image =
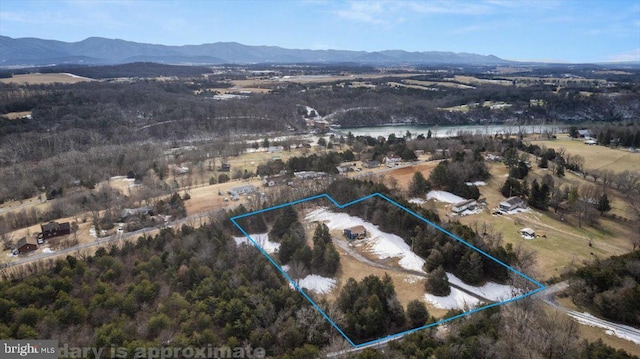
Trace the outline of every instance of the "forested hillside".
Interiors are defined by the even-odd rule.
[[[267,260],[253,247],[243,246],[238,248],[217,226],[206,226],[195,229],[184,225],[180,231],[165,230],[155,237],[140,238],[136,243],[126,242],[121,249],[100,250],[85,262],[72,256],[57,261],[49,271],[26,275],[21,280],[0,282],[2,323],[0,327],[0,338],[55,338],[74,346],[104,346],[114,345],[126,347],[155,346],[168,343],[172,346],[205,346],[212,343],[234,347],[248,343],[265,348],[269,355],[281,355],[305,344],[326,345],[332,333],[327,322],[313,309],[305,299],[290,288]]]
[[[640,250],[636,250],[625,255],[612,257],[604,260],[597,260],[593,263],[576,270],[571,288],[572,298],[575,303],[589,308],[590,312],[612,321],[623,323],[636,327],[640,326],[640,276]]]
[[[132,351],[137,347],[204,347],[208,345],[236,347],[249,345],[264,348],[268,357],[291,358],[314,358],[326,353],[347,348],[334,329],[301,295],[292,289],[266,259],[252,246],[238,246],[215,224],[195,229],[186,225],[179,230],[165,229],[157,235],[123,243],[121,248],[99,249],[95,256],[84,259],[71,256],[56,261],[50,269],[23,272],[21,277],[0,282],[0,338],[55,338],[71,346],[124,347]],[[631,358],[627,353],[613,350],[600,342],[590,343],[578,341],[576,322],[543,310],[538,304],[526,300],[478,313],[452,322],[448,326],[449,336],[443,337],[436,329],[422,331],[392,345],[387,354],[368,350],[354,354],[353,358],[422,358],[432,355],[437,358],[464,357],[508,358],[529,356],[551,358]],[[365,338],[428,319],[428,312],[414,303],[405,310],[397,305],[388,278],[369,277],[359,283],[351,280],[340,295],[336,306],[319,303],[329,314],[358,338]]]

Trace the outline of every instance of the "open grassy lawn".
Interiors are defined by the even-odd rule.
[[[512,81],[508,80],[481,79],[473,76],[455,75],[454,80],[459,82],[473,85],[474,84],[494,84],[508,86],[512,86]]]
[[[527,180],[530,185],[535,178],[540,184],[543,177],[548,174],[552,176],[556,187],[562,187],[566,186],[570,187],[575,186],[579,187],[586,186],[595,187],[598,194],[605,190],[601,184],[597,184],[590,180],[586,180],[581,176],[568,171],[566,172],[564,177],[556,177],[553,172],[547,169],[538,168],[535,156],[530,155],[530,160],[532,164]],[[618,216],[629,219],[635,217],[628,204],[629,199],[626,196],[615,190],[607,188],[606,192],[612,208],[609,214]],[[640,166],[632,163],[635,159],[634,157],[627,157],[625,156],[615,163],[622,164],[623,162],[625,166],[619,168],[640,171]],[[603,150],[618,152],[618,150],[603,148]],[[593,148],[598,146],[590,146],[582,145],[586,147]],[[584,155],[587,165],[589,162]],[[640,161],[640,156],[637,156],[637,160]],[[638,155],[631,153],[627,153],[631,155]]]
[[[67,84],[74,83],[89,81],[94,81],[93,79],[81,77],[73,75],[62,73],[53,73],[45,74],[35,73],[37,74],[32,74],[14,75],[10,78],[0,79],[0,82],[5,83],[14,83],[23,85],[28,83],[29,84],[42,84],[63,83]]]
[[[489,168],[492,175],[485,186],[480,186],[481,195],[487,199],[488,210],[474,215],[458,218],[462,223],[472,226],[485,223],[496,232],[502,233],[504,243],[511,243],[515,246],[520,245],[536,253],[537,263],[538,279],[547,280],[561,273],[568,267],[574,264],[578,265],[584,261],[590,261],[597,257],[602,258],[625,253],[631,250],[631,242],[627,239],[632,235],[628,223],[616,221],[608,218],[599,218],[599,224],[596,228],[587,226],[579,227],[574,219],[567,215],[563,222],[551,209],[545,212],[534,210],[513,215],[499,216],[492,215],[490,209],[495,208],[504,198],[499,190],[506,178],[507,168],[501,163],[489,163]],[[580,177],[568,173],[562,180],[554,176],[555,183],[583,185],[589,183]],[[518,231],[525,227],[533,228],[537,234],[544,234],[548,238],[537,238],[533,240],[524,240]],[[617,193],[611,190],[612,206],[621,213],[627,213],[625,203]],[[546,171],[534,167],[528,177],[529,184],[534,178],[541,179]],[[449,207],[439,203],[437,207],[441,218],[446,218]],[[587,245],[591,239],[594,246]]]
[[[585,145],[583,140],[579,139],[573,139],[561,133],[556,140],[532,140],[531,143],[555,149],[564,148],[566,152],[575,155],[581,155],[585,160],[585,168],[590,169],[608,169],[616,172],[620,172],[626,170],[636,170],[640,171],[640,153],[633,153],[625,149],[615,149],[602,146],[595,146]]]
[[[26,117],[31,115],[33,113],[30,111],[22,111],[20,112],[12,112],[1,115],[9,119],[18,119]]]

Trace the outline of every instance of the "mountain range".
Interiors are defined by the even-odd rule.
[[[153,62],[171,64],[240,64],[263,63],[354,63],[377,65],[406,64],[450,64],[473,65],[490,65],[507,64],[513,62],[491,55],[486,56],[470,53],[438,52],[439,51],[411,52],[400,50],[390,50],[374,52],[342,50],[324,50],[290,49],[273,46],[251,46],[233,42],[218,42],[209,44],[174,46],[140,43],[118,39],[110,39],[98,37],[92,37],[76,42],[66,42],[33,38],[15,38],[0,36],[0,66],[32,66],[74,64],[101,65],[108,64],[119,64],[135,62]]]

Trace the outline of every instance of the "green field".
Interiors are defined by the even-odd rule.
[[[608,169],[616,172],[620,172],[626,170],[636,170],[640,171],[640,153],[633,153],[625,149],[614,149],[602,146],[594,146],[586,145],[582,139],[573,139],[564,134],[560,134],[556,140],[532,140],[531,143],[536,145],[543,146],[557,150],[561,148],[565,149],[567,153],[574,155],[580,155],[585,158],[585,168],[590,169]]]

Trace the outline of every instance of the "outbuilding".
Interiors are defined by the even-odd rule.
[[[25,253],[36,250],[38,246],[37,243],[36,239],[32,237],[22,237],[17,243],[15,247],[12,252],[12,253],[16,255]]]
[[[526,239],[531,239],[535,238],[535,232],[533,229],[529,228],[522,228],[520,231],[521,236]]]
[[[470,199],[454,204],[452,208],[452,212],[459,214],[464,211],[467,210],[472,210],[476,208],[477,207],[477,203],[474,199]]]
[[[349,227],[351,228],[345,228],[343,231],[344,236],[348,238],[350,240],[354,240],[367,237],[366,236],[367,232],[365,227],[361,225],[357,225],[359,226]]]

